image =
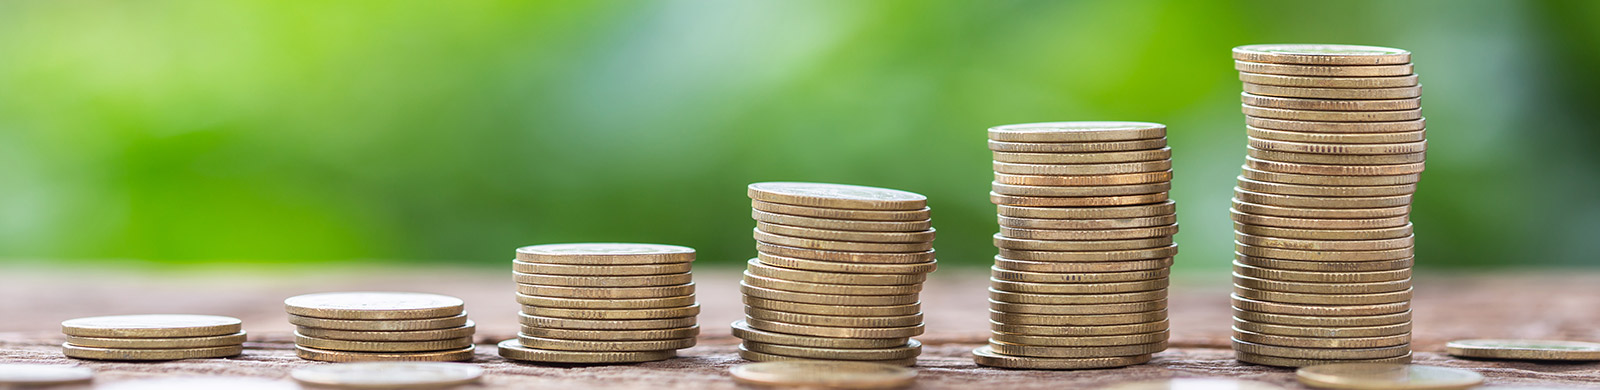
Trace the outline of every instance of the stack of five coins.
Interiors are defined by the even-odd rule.
[[[291,323],[298,326],[295,334],[297,355],[303,359],[336,362],[365,361],[465,361],[473,358],[475,325],[466,317],[463,300],[453,297],[434,294],[399,292],[337,292],[300,295],[286,299],[285,304]]]
[[[63,321],[61,325],[67,340],[63,347],[63,354],[70,358],[109,360],[171,360],[236,356],[242,353],[242,344],[247,337],[238,318],[207,315],[156,314],[152,315],[124,315],[80,318]]]

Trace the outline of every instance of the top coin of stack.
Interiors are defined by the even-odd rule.
[[[463,300],[445,295],[402,292],[336,292],[299,295],[284,300],[290,323],[298,326],[295,334],[297,355],[303,359],[336,362],[367,361],[465,361],[473,358],[475,325],[466,317]]]
[[[125,315],[79,318],[61,322],[67,341],[63,346],[63,353],[68,357],[84,359],[113,360],[170,360],[227,357],[241,354],[246,335],[242,330],[242,321],[232,317],[204,315],[155,314],[151,315]]]
[[[1167,198],[1172,172],[1163,124],[1138,122],[1058,122],[1000,126],[989,129],[989,144],[994,156],[995,179],[990,196],[998,208],[1000,231],[993,239],[1000,252],[993,267],[989,293],[992,336],[989,345],[973,351],[976,363],[986,366],[1026,369],[1083,369],[1127,366],[1149,361],[1151,354],[1165,349],[1168,336],[1166,289],[1168,272],[1177,249],[1171,237],[1178,231],[1174,203]]]
[[[1279,366],[1301,366],[1342,362],[1409,362],[1411,273],[1413,261],[1413,234],[1408,215],[1425,156],[1424,120],[1420,112],[1420,87],[1406,50],[1367,46],[1285,44],[1241,46],[1232,50],[1245,92],[1242,96],[1249,145],[1247,161],[1235,189],[1232,212],[1236,233],[1234,342],[1237,358],[1243,362]]]
[[[923,195],[898,190],[837,184],[781,182],[752,183],[746,191],[752,202],[758,257],[749,261],[741,286],[747,319],[733,323],[734,335],[742,339],[740,356],[753,361],[814,360],[866,361],[904,366],[914,365],[922,345],[912,338],[924,332],[919,295],[926,274],[936,269],[930,213]]]
[[[695,299],[691,265],[695,258],[695,249],[673,245],[613,243],[580,243],[527,246],[518,249],[513,265],[522,326],[518,338],[499,343],[499,354],[508,359],[543,363],[596,364],[630,363],[664,360],[676,356],[676,350],[692,347],[699,332],[696,318],[701,308]]]

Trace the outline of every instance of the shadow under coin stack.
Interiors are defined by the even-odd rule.
[[[68,337],[63,349],[64,355],[71,358],[105,360],[143,361],[230,357],[241,354],[246,336],[240,319],[229,317],[204,315],[154,314],[150,315],[127,315],[80,318],[62,322],[62,331]]]
[[[1343,362],[1410,362],[1412,238],[1409,208],[1425,159],[1424,121],[1420,113],[1420,88],[1407,51],[1381,47],[1334,45],[1250,45],[1232,49],[1244,88],[1248,156],[1235,191],[1232,213],[1235,226],[1234,350],[1239,361],[1265,365],[1294,367]]]
[[[997,209],[1000,232],[993,239],[1000,252],[992,269],[990,295],[991,338],[988,345],[973,351],[975,362],[984,366],[1023,369],[1085,369],[1119,367],[1149,362],[1152,354],[1166,349],[1168,337],[1167,298],[1168,273],[1177,249],[1172,238],[1178,230],[1174,203],[1167,198],[1172,172],[1165,125],[1140,122],[1059,122],[1000,126],[988,130],[995,174],[990,196]]]
[[[298,326],[295,334],[297,355],[303,359],[334,362],[373,361],[464,361],[473,359],[475,326],[466,316],[463,301],[455,297],[433,294],[401,292],[333,292],[295,296],[284,300],[290,323]]]
[[[734,336],[741,338],[740,356],[751,361],[813,360],[860,361],[912,366],[921,351],[921,343],[909,337],[920,335],[924,329],[919,297],[923,280],[937,267],[932,244],[935,235],[924,195],[875,187],[814,183],[768,182],[751,184],[747,192],[752,201],[758,257],[749,261],[741,286],[747,319],[733,323]]]
[[[499,344],[499,354],[507,359],[543,363],[578,364],[610,364],[658,361],[675,357],[677,350],[695,346],[699,329],[696,318],[701,309],[695,298],[691,270],[696,252],[692,248],[670,245],[615,243],[578,243],[529,246],[518,249],[513,264],[522,327],[517,339],[505,340]]]

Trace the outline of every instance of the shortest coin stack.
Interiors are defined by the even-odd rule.
[[[63,346],[63,354],[72,358],[106,360],[169,360],[228,357],[241,354],[246,335],[241,329],[243,321],[230,317],[205,315],[153,314],[92,317],[73,319],[62,322],[62,329],[68,340]]]
[[[517,301],[523,306],[519,318],[522,325],[518,337],[499,343],[499,354],[507,359],[543,363],[576,364],[610,364],[658,361],[675,357],[677,350],[694,346],[699,332],[697,320],[700,308],[695,299],[691,268],[696,253],[692,248],[669,245],[617,243],[577,243],[540,245],[518,248],[513,265]]]
[[[465,361],[473,358],[475,325],[467,318],[462,299],[436,294],[400,292],[336,292],[301,295],[286,299],[285,304],[291,323],[297,325],[295,337],[297,354],[303,359],[336,362],[371,361]]]

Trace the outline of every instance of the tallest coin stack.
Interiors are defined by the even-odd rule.
[[[1232,49],[1245,91],[1243,98],[1249,154],[1236,188],[1232,212],[1235,228],[1234,348],[1239,361],[1274,366],[1302,366],[1340,362],[1408,362],[1410,358],[1410,309],[1413,238],[1408,209],[1425,159],[1424,121],[1420,114],[1420,88],[1407,51],[1380,47],[1337,45],[1251,45]]]

